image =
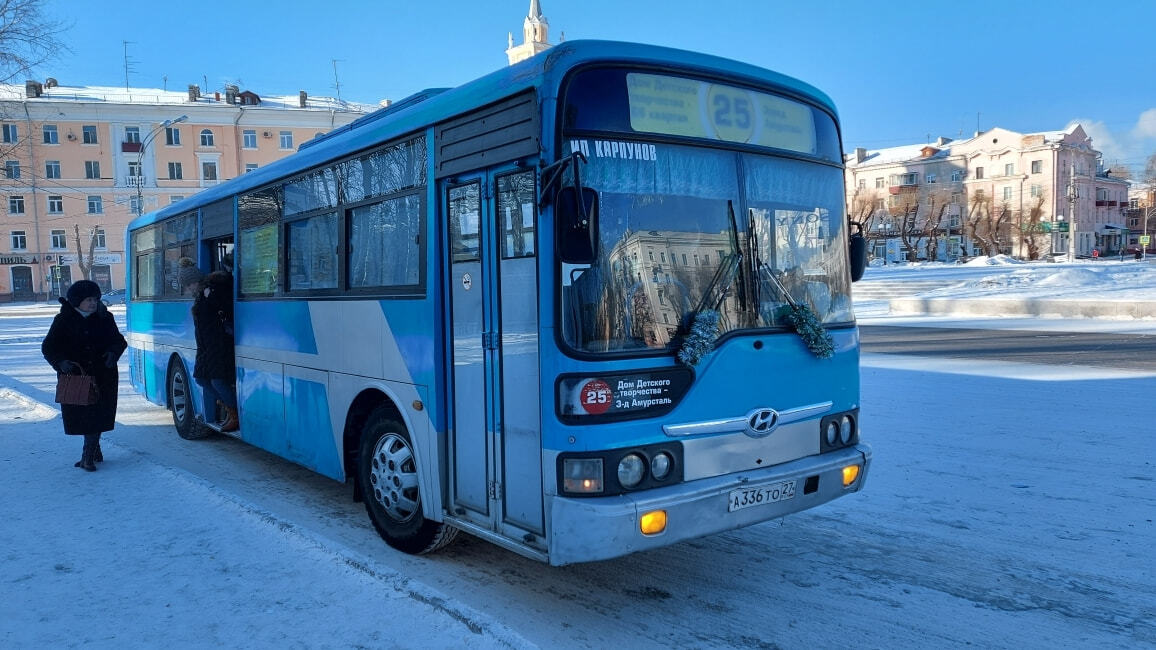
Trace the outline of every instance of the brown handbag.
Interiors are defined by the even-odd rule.
[[[76,375],[66,374],[58,374],[58,380],[55,399],[57,403],[68,405],[80,405],[85,406],[97,403],[100,398],[100,393],[93,376],[84,373]]]

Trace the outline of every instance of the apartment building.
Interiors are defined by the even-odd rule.
[[[303,90],[296,96],[264,96],[229,85],[221,92],[202,93],[197,86],[189,86],[187,92],[59,85],[53,78],[44,83],[29,81],[23,86],[0,84],[0,217],[4,224],[0,231],[0,301],[49,300],[62,294],[73,281],[89,276],[107,290],[125,287],[125,230],[130,219],[293,153],[301,143],[354,120],[379,107],[309,96]]]
[[[1065,130],[1024,134],[997,127],[964,140],[938,139],[934,142],[870,151],[859,147],[846,157],[846,197],[852,220],[862,222],[872,255],[887,260],[952,260],[979,255],[1007,254],[1031,260],[1075,249],[1077,256],[1115,253],[1128,245],[1129,233],[1125,217],[1128,204],[1128,184],[1102,168],[1100,155],[1081,126],[1074,125]]]

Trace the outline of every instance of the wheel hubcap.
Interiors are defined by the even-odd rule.
[[[420,511],[416,464],[410,447],[406,440],[397,434],[389,432],[377,441],[373,453],[370,472],[370,481],[375,499],[392,519],[402,523],[411,519]]]
[[[189,399],[185,383],[184,376],[181,372],[176,372],[173,376],[171,389],[172,399],[172,407],[175,419],[180,423],[183,423],[188,415]]]

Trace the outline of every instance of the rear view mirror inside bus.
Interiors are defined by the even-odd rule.
[[[592,264],[597,256],[597,223],[598,201],[597,191],[587,188],[564,187],[560,190],[555,204],[556,208],[557,245],[560,258],[564,263],[575,264]]]

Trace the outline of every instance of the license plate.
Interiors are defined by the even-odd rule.
[[[773,484],[756,487],[737,489],[730,492],[728,511],[732,512],[750,507],[788,500],[795,497],[796,481],[792,480]]]

